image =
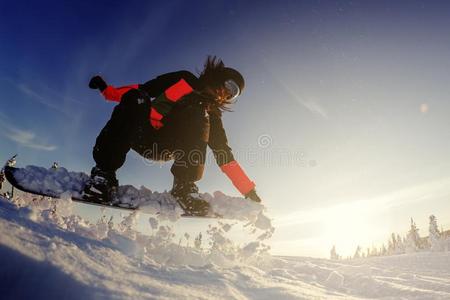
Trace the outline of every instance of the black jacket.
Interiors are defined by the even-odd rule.
[[[212,150],[214,155],[219,166],[226,164],[234,160],[234,158],[230,147],[229,147],[227,138],[221,118],[222,114],[219,110],[209,113],[210,134],[209,135],[208,145]],[[155,98],[162,94],[167,89],[174,84],[183,79],[195,90],[201,90],[203,87],[202,82],[195,75],[188,71],[182,71],[167,73],[159,76],[143,84],[139,84],[139,90],[144,91],[150,98]],[[183,106],[183,101],[179,101],[179,106]],[[177,111],[175,107],[173,111]]]

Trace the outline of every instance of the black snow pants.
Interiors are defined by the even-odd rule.
[[[201,179],[204,168],[206,152],[209,136],[209,119],[204,109],[198,105],[186,105],[178,107],[174,107],[174,111],[163,127],[157,130],[152,127],[148,118],[151,107],[151,102],[148,96],[139,90],[133,89],[123,95],[120,103],[115,107],[111,117],[97,138],[93,151],[93,157],[98,167],[106,171],[114,172],[124,164],[128,151],[132,149],[148,160],[157,160],[162,161],[175,160],[170,170],[176,179],[193,182]]]

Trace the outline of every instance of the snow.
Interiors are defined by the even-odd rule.
[[[66,195],[81,198],[80,192],[84,189],[85,184],[89,177],[87,174],[80,172],[71,172],[62,167],[48,169],[37,166],[28,166],[24,168],[17,168],[14,173],[17,182],[32,192],[56,196]],[[259,229],[269,230],[272,226],[269,218],[264,215],[264,206],[258,203],[239,197],[230,197],[218,191],[212,194],[202,192],[199,196],[209,202],[214,213],[218,214],[224,218],[247,221],[257,225]],[[159,192],[153,191],[143,186],[138,189],[130,185],[119,186],[118,193],[118,197],[120,200],[120,206],[125,207],[139,207],[139,211],[150,213],[160,213],[166,217],[174,220],[180,217],[183,212],[172,196],[167,192]]]
[[[174,235],[171,225],[177,220],[162,219],[158,216],[148,214],[148,231],[145,235],[135,229],[138,212],[126,215],[120,220],[112,220],[102,216],[96,223],[89,222],[74,214],[69,194],[62,199],[38,198],[26,194],[10,200],[0,197],[0,293],[3,299],[237,299],[362,299],[369,298],[392,299],[450,299],[450,252],[417,253],[344,261],[297,257],[273,257],[263,240],[257,238],[266,232],[252,224],[247,226],[254,237],[242,245],[234,243],[230,234],[238,222],[233,223],[212,219],[207,232],[200,238],[187,235],[180,242]],[[267,226],[266,220],[261,219],[261,227]]]

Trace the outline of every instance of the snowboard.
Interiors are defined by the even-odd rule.
[[[64,168],[57,167],[48,169],[42,167],[32,166],[21,168],[6,165],[4,168],[5,177],[12,186],[23,192],[41,196],[55,198],[70,197],[73,201],[92,205],[129,210],[141,210],[145,212],[157,214],[162,213],[172,213],[179,209],[183,211],[174,198],[167,192],[160,193],[152,191],[144,187],[138,189],[130,185],[119,186],[116,199],[107,203],[85,198],[82,192],[89,178],[87,174],[80,172],[70,172]],[[180,215],[184,217],[217,218],[222,217],[218,214],[210,210],[207,215],[196,215],[185,211]]]

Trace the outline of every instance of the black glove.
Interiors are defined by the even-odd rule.
[[[102,92],[107,88],[107,84],[106,83],[103,79],[102,77],[97,75],[97,76],[92,77],[89,83],[89,88],[94,89],[98,89]]]
[[[247,198],[255,202],[260,203],[261,201],[260,197],[257,194],[255,189],[252,190],[245,195],[245,198]]]

